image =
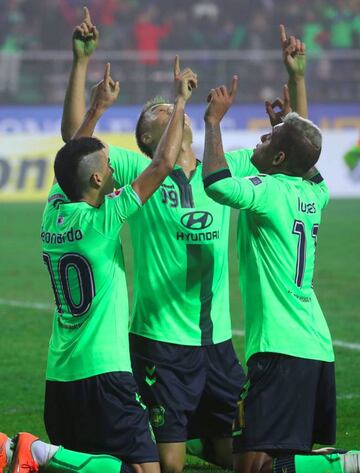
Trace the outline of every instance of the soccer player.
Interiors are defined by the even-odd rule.
[[[42,219],[41,236],[44,262],[49,272],[56,303],[52,333],[49,345],[46,379],[45,410],[45,424],[51,443],[87,453],[113,455],[140,472],[154,473],[159,471],[158,454],[149,423],[148,413],[142,401],[132,374],[128,342],[128,302],[121,243],[119,233],[124,221],[139,210],[150,197],[173,168],[183,140],[185,105],[197,83],[196,77],[190,69],[180,73],[177,56],[174,71],[175,99],[167,125],[153,159],[138,177],[118,191],[114,191],[113,169],[110,164],[108,148],[98,139],[90,137],[98,120],[119,95],[119,83],[113,81],[110,75],[110,64],[106,66],[104,80],[96,87],[90,108],[75,136],[57,154],[54,167],[56,179],[51,189]]]
[[[151,421],[159,448],[162,470],[168,472],[182,471],[185,460],[185,442],[190,438],[203,438],[206,445],[204,455],[207,459],[223,466],[232,466],[231,443],[232,423],[235,413],[236,403],[244,381],[244,375],[231,343],[231,328],[229,308],[228,260],[228,234],[230,209],[213,202],[204,192],[201,175],[201,166],[192,149],[192,133],[190,121],[186,116],[183,140],[175,169],[138,215],[129,219],[134,256],[134,304],[132,315],[130,344],[134,374],[144,402],[149,408]],[[98,36],[86,10],[85,21],[75,29],[74,46],[74,62],[65,102],[62,131],[65,141],[77,127],[84,105],[85,76],[88,60],[87,47],[96,45]],[[140,149],[152,159],[172,112],[172,105],[160,100],[147,103],[140,116],[136,129],[136,136]],[[152,161],[140,154],[109,145],[109,155],[116,182],[121,186],[132,181]],[[239,174],[248,175],[257,172],[249,160],[253,150],[243,150],[226,154],[227,163]]]
[[[221,120],[235,99],[238,79],[234,76],[230,92],[224,86],[211,90],[209,98],[209,105],[205,113],[205,143],[203,171],[204,184],[207,194],[217,202],[239,209],[238,244],[240,271],[240,282],[245,314],[246,357],[248,369],[248,379],[239,401],[233,436],[234,442],[234,465],[236,473],[300,473],[359,472],[359,452],[316,454],[311,455],[312,443],[333,444],[335,440],[335,393],[334,356],[329,330],[313,289],[313,273],[316,242],[322,211],[329,199],[328,189],[319,173],[308,182],[302,178],[316,164],[321,152],[321,132],[314,124],[295,113],[290,113],[269,133],[261,137],[261,141],[254,150],[252,161],[261,173],[247,178],[238,176],[230,170],[224,157],[220,127]]]

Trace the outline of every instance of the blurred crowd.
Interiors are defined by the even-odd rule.
[[[279,45],[277,31],[279,23],[284,23],[290,33],[300,37],[306,42],[309,57],[320,53],[324,50],[346,51],[360,49],[360,0],[236,0],[86,0],[93,19],[101,34],[101,43],[99,49],[116,51],[131,50],[153,52],[141,62],[150,66],[158,64],[158,53],[164,50],[266,50],[277,49]],[[69,50],[72,28],[82,20],[84,0],[0,0],[2,14],[0,18],[0,98],[15,96],[19,86],[19,77],[21,64],[20,53],[28,51]],[[331,75],[331,65],[322,64],[319,74]],[[356,74],[356,67],[350,68],[350,74]],[[24,72],[31,74],[30,65]]]

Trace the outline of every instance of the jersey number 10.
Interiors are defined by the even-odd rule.
[[[91,267],[88,261],[81,255],[74,253],[66,253],[60,257],[56,270],[58,278],[55,279],[54,270],[51,263],[50,257],[47,253],[43,253],[43,260],[49,272],[54,293],[57,309],[59,314],[63,313],[61,302],[60,293],[63,297],[62,300],[65,300],[71,314],[76,317],[81,316],[87,312],[90,308],[95,294],[95,288],[94,279]],[[72,295],[68,277],[70,268],[75,270],[78,280],[78,285],[80,294],[76,303]],[[60,281],[60,288],[56,285],[56,279]]]

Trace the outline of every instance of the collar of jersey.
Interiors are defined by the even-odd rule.
[[[69,211],[72,207],[73,206],[80,206],[85,207],[85,206],[91,209],[96,209],[100,208],[103,204],[102,203],[99,207],[95,207],[91,205],[84,201],[73,202],[69,201],[70,202],[63,202],[63,206],[62,209],[69,209]]]
[[[173,170],[169,177],[171,177],[174,172],[175,171],[179,172],[178,171],[182,172],[182,173],[184,177],[188,183],[192,180],[196,173],[201,162],[200,161],[196,159],[196,168],[191,172],[189,177],[186,176],[184,171],[182,167],[176,164],[175,165]]]
[[[180,165],[176,164],[175,163],[174,170],[176,169],[180,169],[183,170],[183,169]],[[197,159],[196,160],[196,170],[197,168],[201,163],[201,161]]]
[[[296,176],[292,176],[281,173],[275,173],[277,174],[272,174],[273,177],[280,178],[286,180],[294,180],[298,181],[299,180],[303,180],[303,178],[301,177]]]

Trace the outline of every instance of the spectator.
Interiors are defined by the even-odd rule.
[[[149,54],[140,59],[140,63],[148,65],[158,65],[158,53],[160,45],[159,44],[161,39],[165,38],[171,32],[171,26],[169,22],[164,23],[159,26],[154,22],[158,11],[155,5],[152,5],[148,7],[141,13],[134,26],[134,31],[136,47],[139,52]]]

